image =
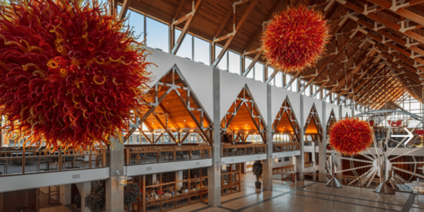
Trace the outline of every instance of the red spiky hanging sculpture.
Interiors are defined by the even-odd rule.
[[[336,151],[346,155],[355,155],[369,148],[369,147],[373,141],[373,132],[369,124],[365,121],[354,118],[348,118],[340,120],[331,127],[330,132],[329,144],[334,147]]]
[[[307,8],[304,6],[300,6],[297,8],[290,7],[285,11],[275,14],[271,22],[267,25],[262,37],[262,48],[264,51],[264,55],[269,65],[284,72],[300,71],[307,67],[313,67],[324,51],[329,37],[329,28],[321,13]]]
[[[25,138],[25,145],[42,146],[52,150],[69,148],[83,150],[97,146],[103,147],[110,143],[110,137],[121,135],[124,130],[128,130],[130,111],[137,112],[143,105],[142,98],[152,75],[145,69],[151,63],[145,62],[146,50],[136,41],[128,27],[108,11],[108,5],[99,5],[97,1],[65,0],[22,0],[10,5],[4,3],[0,4],[0,115],[7,117],[6,131],[15,136],[15,141]]]

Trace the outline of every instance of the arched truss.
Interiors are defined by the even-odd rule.
[[[235,142],[239,140],[245,141],[249,134],[259,134],[265,143],[266,141],[266,125],[263,117],[259,111],[257,106],[247,85],[245,85],[229,109],[224,117],[221,122],[221,134],[223,137],[225,133],[231,142]]]
[[[309,114],[305,125],[305,135],[308,134],[315,134],[322,138],[322,126],[320,122],[315,104],[314,103]]]
[[[283,132],[287,131],[295,133],[294,134],[294,136],[297,141],[300,141],[300,127],[298,121],[297,121],[293,110],[289,100],[290,99],[286,98],[281,107],[273,123],[272,128],[272,132],[273,136],[276,132]],[[287,121],[291,127],[292,131],[288,130],[290,129],[285,129],[287,124]],[[283,129],[278,129],[283,125]]]
[[[135,119],[135,124],[131,126],[130,135],[138,129],[143,121],[150,131],[163,131],[160,136],[155,138],[153,136],[150,138],[140,129],[143,136],[151,143],[156,143],[162,134],[167,133],[174,142],[177,143],[184,141],[191,133],[195,132],[199,134],[203,139],[211,144],[212,130],[212,121],[200,103],[194,92],[185,79],[176,65],[175,65],[147,92],[145,99],[147,103],[147,107],[142,109],[142,116]],[[178,134],[176,138],[174,132]],[[125,141],[129,138],[126,136]]]

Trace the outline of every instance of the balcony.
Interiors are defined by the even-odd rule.
[[[294,151],[299,151],[300,149],[300,143],[296,142],[284,143],[278,143],[274,142],[273,145],[273,153],[287,152]]]
[[[221,146],[221,157],[225,157],[242,156],[250,155],[265,154],[266,152],[266,144],[251,144],[253,143],[247,144],[245,143],[239,144],[236,143],[232,145],[225,145]]]
[[[106,150],[94,149],[95,150],[81,152],[72,150],[50,152],[43,149],[26,148],[25,150],[8,147],[0,149],[0,165],[3,169],[0,176],[22,175],[39,173],[54,172],[68,171],[90,169],[101,168],[106,167]]]
[[[173,162],[206,159],[211,158],[211,146],[207,145],[185,144],[181,146],[171,145],[125,145],[124,153],[125,161],[125,165],[138,165],[158,163]]]

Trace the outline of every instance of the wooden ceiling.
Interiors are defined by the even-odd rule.
[[[264,62],[260,48],[260,38],[263,28],[262,23],[269,20],[275,12],[282,11],[291,5],[305,5],[322,12],[328,21],[332,37],[325,53],[316,66],[291,74],[298,78],[302,77],[308,84],[300,90],[309,89],[311,84],[317,85],[320,90],[326,89],[354,100],[357,105],[369,106],[373,109],[384,108],[385,102],[398,100],[405,92],[422,102],[423,90],[422,82],[424,74],[424,15],[424,0],[397,0],[398,7],[392,7],[392,0],[355,0],[349,1],[337,0],[209,0],[120,0],[118,4],[122,4],[125,12],[126,5],[134,10],[156,19],[180,29],[185,33],[190,33],[205,39],[232,51],[242,54],[256,61]],[[180,36],[175,44],[171,41],[171,48],[178,49]],[[223,53],[211,51],[211,54],[219,58]],[[217,60],[210,62],[216,66]],[[240,3],[233,7],[234,2]],[[232,14],[235,7],[236,15]],[[249,70],[249,66],[242,69]]]

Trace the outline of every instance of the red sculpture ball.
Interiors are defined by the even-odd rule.
[[[103,147],[109,144],[111,136],[117,137],[128,130],[129,124],[130,112],[136,113],[143,105],[143,97],[151,76],[146,67],[151,64],[145,61],[146,51],[134,37],[128,27],[124,26],[124,20],[119,21],[110,11],[108,4],[101,5],[96,1],[66,0],[21,0],[9,5],[0,2],[0,115],[7,117],[6,132],[14,138],[15,142],[24,139],[26,146],[44,146],[53,151],[59,149],[72,149],[83,150],[95,147]]]
[[[299,71],[305,68],[314,66],[324,51],[329,38],[329,28],[322,14],[312,9],[308,9],[304,6],[300,6],[297,8],[289,8],[285,11],[275,14],[271,22],[267,25],[262,37],[262,48],[264,51],[264,55],[269,65],[281,71],[286,72]]]
[[[330,132],[330,136],[329,141],[330,145],[334,147],[336,151],[346,155],[355,155],[369,148],[369,147],[373,141],[373,132],[369,124],[365,121],[353,118],[348,118],[339,121],[331,127]]]

